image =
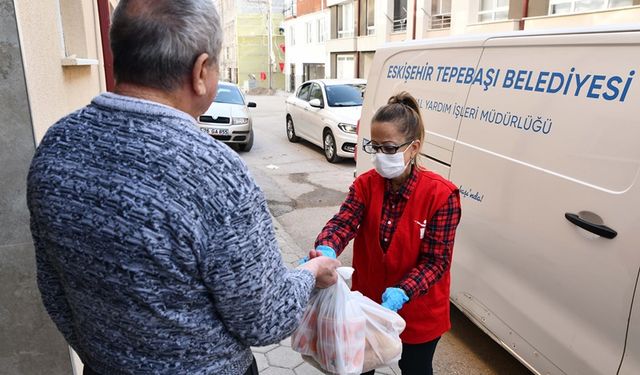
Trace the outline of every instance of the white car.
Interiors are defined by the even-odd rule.
[[[366,80],[361,79],[341,80],[322,79],[304,82],[286,101],[286,128],[288,140],[293,143],[302,138],[323,148],[326,159],[332,163],[338,162],[342,158],[353,158],[356,147],[357,139],[356,129],[362,107],[363,94],[366,86]]]
[[[235,144],[240,151],[249,151],[252,147],[254,139],[251,114],[249,112],[248,108],[255,108],[256,104],[252,102],[247,103],[243,94],[235,83],[219,82],[216,96],[213,102],[207,111],[198,118],[198,124],[201,130],[207,133],[219,141],[229,144]]]

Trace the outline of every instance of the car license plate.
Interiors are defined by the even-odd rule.
[[[208,128],[207,128],[202,128],[202,130],[210,135],[228,135],[229,133],[229,129]]]

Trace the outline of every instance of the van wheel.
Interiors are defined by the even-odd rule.
[[[291,117],[288,116],[286,121],[286,125],[287,137],[289,141],[293,143],[297,142],[301,139],[296,135],[294,125]]]
[[[325,132],[323,146],[326,159],[331,163],[338,163],[341,159],[337,154],[337,148],[334,136],[330,130]]]
[[[238,144],[238,147],[239,151],[246,152],[250,151],[253,145],[254,141],[254,134],[253,129],[251,129],[247,143],[242,144]]]

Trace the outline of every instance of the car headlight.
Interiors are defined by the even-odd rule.
[[[355,134],[356,134],[356,125],[352,124],[343,123],[339,123],[338,126],[339,129],[346,133]]]
[[[249,119],[245,117],[233,117],[232,120],[232,125],[238,125],[247,124],[249,123]]]

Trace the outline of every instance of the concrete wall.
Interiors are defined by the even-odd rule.
[[[640,19],[640,7],[636,6],[629,8],[617,8],[591,12],[563,15],[555,15],[539,17],[534,17],[525,19],[525,30],[539,30],[560,28],[585,27],[600,25],[631,24],[637,23]]]
[[[0,113],[0,160],[2,164],[0,171],[0,373],[13,375],[50,374],[71,374],[71,368],[67,346],[44,310],[36,284],[34,251],[28,223],[29,217],[25,200],[25,190],[27,170],[34,151],[34,137],[15,14],[13,0],[0,0],[0,104],[3,109]]]
[[[102,54],[97,16],[96,2],[91,0],[70,0],[48,1],[14,0],[21,39],[32,117],[36,140],[40,140],[50,125],[68,113],[89,103],[91,99],[105,89],[103,77]],[[79,58],[95,59],[98,65],[74,66],[62,66],[62,58],[74,55]]]

